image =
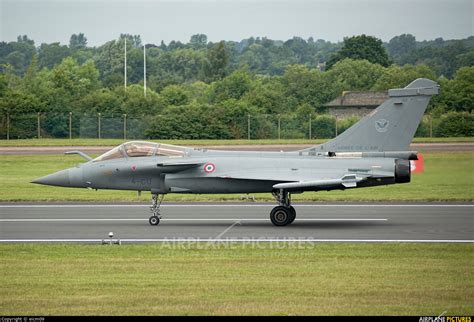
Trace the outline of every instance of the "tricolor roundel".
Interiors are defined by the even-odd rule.
[[[214,172],[216,168],[214,164],[212,163],[206,163],[204,166],[204,170],[206,173],[210,173]]]

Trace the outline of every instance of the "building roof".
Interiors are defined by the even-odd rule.
[[[387,91],[376,91],[354,92],[349,91],[343,92],[339,97],[324,105],[327,107],[377,107],[382,103],[389,98]]]

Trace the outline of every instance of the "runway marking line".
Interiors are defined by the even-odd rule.
[[[112,239],[115,240],[119,240],[122,242],[138,243],[145,242],[161,242],[165,243],[186,242],[194,242],[192,243],[201,242],[246,242],[244,243],[253,242],[327,242],[350,243],[474,243],[474,240],[410,240],[396,239],[392,240],[388,239],[314,239],[310,238],[292,239],[245,239],[233,238],[225,239],[203,238],[204,239],[196,238],[163,238],[161,239]],[[26,243],[31,242],[48,242],[52,243],[71,242],[95,242],[100,243],[104,240],[109,240],[105,238],[106,239],[0,239],[0,243],[11,243],[22,242]]]
[[[441,204],[381,204],[344,204],[338,205],[332,204],[324,205],[296,204],[295,208],[304,207],[474,207],[474,204],[455,204],[451,205]],[[103,208],[136,207],[149,207],[149,205],[140,204],[134,205],[115,205],[99,204],[97,205],[88,204],[84,205],[0,205],[0,208],[95,208],[99,207]],[[256,205],[248,204],[239,205],[235,204],[212,204],[208,205],[198,204],[180,205],[172,204],[168,205],[164,204],[161,206],[164,208],[187,207],[273,207],[273,204],[254,204]]]
[[[149,221],[145,218],[78,218],[49,218],[51,219],[43,218],[17,218],[13,219],[0,219],[0,222],[58,222],[81,221]],[[242,221],[269,221],[269,218],[240,218],[236,219],[222,218],[169,218],[167,219],[161,219],[161,221],[235,221],[233,222]],[[361,219],[353,218],[299,218],[294,221],[386,221],[389,219],[379,218],[359,218]]]

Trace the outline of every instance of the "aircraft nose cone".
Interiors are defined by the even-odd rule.
[[[69,171],[69,169],[65,170],[62,170],[57,172],[37,179],[31,182],[33,183],[46,185],[57,186],[63,186],[65,187],[70,186]]]

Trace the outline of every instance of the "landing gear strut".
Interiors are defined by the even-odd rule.
[[[161,216],[159,212],[159,209],[164,198],[164,194],[160,194],[152,193],[152,205],[150,208],[151,213],[152,211],[152,215],[149,219],[150,226],[151,225],[158,225],[160,222]]]
[[[275,226],[285,226],[292,223],[296,217],[296,213],[295,209],[291,205],[291,196],[289,192],[281,189],[272,193],[275,198],[280,205],[274,208],[273,208],[270,214],[270,218],[272,222]]]

